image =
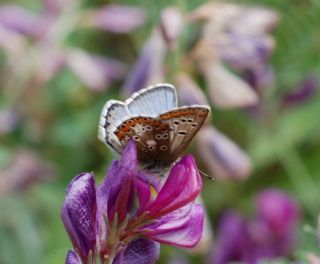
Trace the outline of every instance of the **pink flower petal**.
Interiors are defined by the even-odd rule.
[[[170,245],[174,245],[179,247],[183,247],[190,248],[195,246],[201,239],[204,220],[204,211],[202,206],[197,204],[189,204],[163,217],[161,217],[157,223],[151,226],[145,227],[142,231],[144,235],[158,242]]]
[[[170,172],[168,178],[163,187],[158,194],[155,200],[150,204],[146,210],[148,210],[150,217],[155,218],[162,216],[171,212],[187,204],[192,201],[197,197],[201,190],[202,185],[201,178],[199,174],[194,160],[191,155],[187,155],[174,165]]]

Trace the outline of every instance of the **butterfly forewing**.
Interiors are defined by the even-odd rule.
[[[160,115],[161,120],[168,124],[171,129],[170,138],[170,154],[167,158],[169,164],[175,161],[187,147],[200,128],[201,128],[207,117],[209,113],[209,108],[204,106],[191,106],[189,107],[182,107],[172,111]]]

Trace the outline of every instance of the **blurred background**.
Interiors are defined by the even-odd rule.
[[[171,1],[123,0],[119,1],[41,0],[0,0],[0,264],[23,263],[64,263],[66,254],[71,245],[60,219],[60,211],[67,185],[76,174],[84,171],[95,172],[98,183],[102,179],[110,162],[115,156],[96,138],[100,112],[105,102],[111,98],[123,100],[132,93],[148,85],[163,82],[173,83],[178,89],[180,104],[209,104],[213,110],[210,120],[187,150],[194,154],[200,170],[212,177],[213,181],[204,176],[202,198],[207,211],[207,221],[202,242],[196,249],[189,251],[163,246],[159,263],[271,263],[319,263],[317,222],[319,212],[320,186],[320,107],[319,82],[320,60],[320,1],[314,0],[246,0],[223,1],[187,0]]]

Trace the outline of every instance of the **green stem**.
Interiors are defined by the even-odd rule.
[[[284,168],[289,176],[292,183],[296,189],[299,194],[302,203],[305,208],[309,211],[310,215],[315,217],[318,213],[320,208],[319,206],[320,192],[318,186],[314,182],[305,165],[303,161],[297,152],[294,148],[288,150],[280,155],[280,159]]]

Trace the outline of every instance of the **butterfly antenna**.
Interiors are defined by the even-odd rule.
[[[199,169],[196,169],[200,172],[199,173],[203,175],[209,179],[213,181],[215,180],[214,177],[207,174]]]

